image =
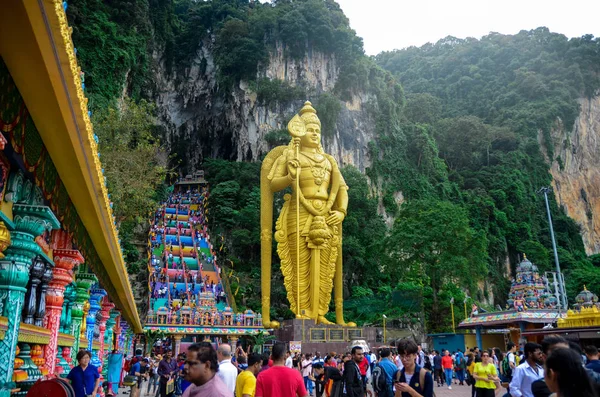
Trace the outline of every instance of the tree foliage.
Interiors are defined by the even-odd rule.
[[[99,141],[99,150],[115,217],[120,230],[120,235],[129,272],[134,275],[144,266],[143,259],[139,254],[134,239],[134,229],[146,219],[164,198],[164,189],[162,189],[168,170],[167,165],[168,155],[157,139],[154,129],[154,107],[146,101],[135,102],[127,97],[119,108],[109,108],[106,112],[100,113],[94,118],[95,131]]]

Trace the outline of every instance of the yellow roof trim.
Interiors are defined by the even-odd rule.
[[[117,292],[117,296],[109,296],[137,334],[143,331],[137,311],[114,224],[91,122],[87,112],[87,99],[82,89],[77,62],[65,13],[60,0],[2,0],[0,4],[0,14],[5,16],[0,27],[0,53],[27,106],[33,120],[75,207],[92,241],[104,268]]]

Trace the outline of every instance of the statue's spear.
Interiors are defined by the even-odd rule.
[[[300,228],[299,230],[300,222],[299,208],[300,204],[299,196],[300,190],[299,182],[301,170],[299,159],[299,139],[306,134],[306,127],[304,122],[297,113],[290,121],[288,124],[288,130],[294,140],[295,158],[298,163],[295,180],[296,184],[296,232],[296,281],[297,285],[296,304],[297,311],[296,316],[297,318],[301,316],[300,299]]]

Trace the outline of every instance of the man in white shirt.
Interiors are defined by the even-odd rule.
[[[285,366],[289,368],[293,368],[293,360],[291,354],[292,353],[288,350],[286,354],[286,357]]]
[[[217,374],[223,381],[227,387],[231,392],[232,397],[235,394],[236,380],[238,373],[237,369],[231,362],[231,346],[227,344],[220,344],[217,350],[217,358],[219,362],[219,369]]]
[[[532,388],[531,386],[533,382],[544,378],[544,369],[542,365],[543,359],[542,352],[542,348],[539,344],[533,343],[526,343],[524,349],[526,359],[524,363],[514,368],[512,380],[509,385],[511,397],[533,397]]]

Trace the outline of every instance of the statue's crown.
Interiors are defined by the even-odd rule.
[[[303,121],[307,124],[311,123],[315,123],[319,125],[320,128],[321,124],[321,123],[317,115],[317,114],[316,110],[312,107],[312,105],[310,101],[306,101],[303,106],[299,113],[299,114]]]

